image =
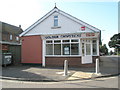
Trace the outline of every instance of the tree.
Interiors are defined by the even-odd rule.
[[[113,51],[111,49],[110,54],[111,55],[113,55]]]
[[[120,33],[113,35],[110,39],[110,40],[108,44],[110,48],[114,48],[117,49],[118,53],[120,53]]]
[[[104,55],[108,55],[108,49],[105,43],[103,46],[100,46],[100,53],[103,53]]]

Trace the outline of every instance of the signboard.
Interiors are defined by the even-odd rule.
[[[54,39],[67,38],[85,38],[90,37],[88,38],[92,37],[92,38],[94,37],[98,37],[99,33],[81,33],[79,34],[71,34],[57,35],[52,35],[46,36],[42,36],[43,39]]]
[[[81,30],[85,30],[85,26],[83,26],[82,25]]]
[[[46,39],[52,39],[55,38],[53,39],[58,38],[70,38],[81,37],[81,34],[70,34],[72,35],[68,34],[69,35],[60,35],[48,36],[43,37]]]

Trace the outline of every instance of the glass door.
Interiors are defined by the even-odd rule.
[[[82,64],[92,63],[92,56],[91,51],[92,49],[91,44],[92,46],[91,40],[87,39],[80,40],[82,41]]]

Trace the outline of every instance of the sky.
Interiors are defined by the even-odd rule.
[[[106,44],[109,49],[109,51],[114,49],[110,49],[108,45],[108,43],[110,39],[113,35],[118,33],[118,1],[116,0],[0,0],[0,21],[17,26],[21,25],[22,29],[24,30],[34,23],[35,22],[42,17],[47,13],[54,8],[56,2],[57,7],[61,10],[83,21],[89,24],[98,28],[102,31],[102,40],[103,44]]]

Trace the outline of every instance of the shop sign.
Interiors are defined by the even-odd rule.
[[[44,39],[52,39],[65,38],[77,38],[90,37],[97,37],[98,35],[98,33],[84,33],[80,34],[74,34],[62,35],[53,35],[47,36],[43,36]]]
[[[52,39],[55,38],[53,39],[58,38],[70,38],[81,37],[81,34],[74,34],[70,35],[60,35],[50,36],[46,36],[45,39]]]
[[[85,30],[85,26],[83,26],[82,25],[81,30]]]
[[[86,33],[86,37],[95,36],[95,33]]]

